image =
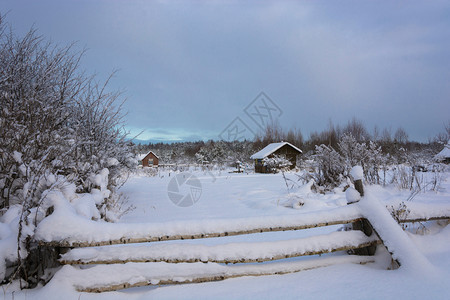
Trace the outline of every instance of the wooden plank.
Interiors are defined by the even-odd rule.
[[[437,216],[439,217],[421,218],[408,218],[398,221],[401,223],[409,223],[424,222],[429,221],[446,220],[450,220],[450,216]]]
[[[187,263],[203,262],[204,263],[209,262],[230,264],[245,263],[250,263],[271,261],[303,256],[317,255],[341,251],[344,251],[362,248],[374,245],[382,244],[380,240],[372,240],[374,241],[369,241],[355,245],[346,245],[338,247],[324,249],[320,249],[313,251],[295,252],[272,256],[273,257],[263,257],[250,259],[246,258],[236,259],[203,259],[199,256],[195,258],[182,259],[178,258],[156,258],[134,259],[133,258],[120,260],[119,259],[101,260],[60,260],[61,264],[79,265],[98,264],[123,264],[131,262],[137,263],[148,262]]]
[[[120,265],[124,268],[119,272],[123,278],[122,280],[115,280],[113,284],[105,282],[98,284],[93,283],[83,284],[74,283],[76,290],[80,292],[101,293],[101,292],[114,291],[129,288],[153,285],[181,284],[210,282],[246,276],[256,276],[279,275],[294,273],[339,264],[349,263],[360,264],[374,263],[374,257],[362,256],[337,256],[339,257],[320,258],[307,261],[300,261],[285,263],[276,263],[245,266],[245,268],[240,268],[240,266],[224,266],[224,271],[212,272],[207,271],[210,266],[204,263],[205,272],[200,272],[197,270],[190,274],[188,274],[184,271],[186,266],[180,266],[177,271],[173,268],[171,268],[174,273],[170,275],[166,274],[157,274],[135,273],[131,276],[127,275],[127,267],[134,267],[131,265]],[[103,268],[97,272],[90,272],[94,269],[88,269],[84,270],[76,270],[73,276],[83,276],[85,282],[90,280],[88,278],[104,272]],[[147,270],[152,270],[150,263]],[[137,280],[133,279],[140,278]]]
[[[263,227],[260,227],[248,230],[241,230],[222,232],[215,232],[187,235],[175,235],[153,236],[146,236],[135,238],[131,238],[123,237],[119,239],[115,239],[106,241],[92,242],[83,241],[73,242],[63,240],[63,241],[44,242],[40,240],[39,244],[44,246],[68,248],[81,247],[89,247],[124,244],[137,243],[157,242],[158,241],[176,240],[195,239],[210,238],[241,235],[267,232],[288,231],[300,230],[335,225],[353,223],[362,220],[362,217],[358,217],[345,220],[341,220],[311,224],[304,224],[296,226]],[[422,222],[436,220],[450,220],[450,215],[442,215],[428,218],[407,218],[399,222],[404,223]]]
[[[52,247],[66,247],[70,248],[79,247],[91,247],[111,245],[137,243],[142,243],[173,240],[183,240],[222,237],[268,232],[290,231],[315,228],[342,224],[346,224],[362,220],[362,217],[345,220],[341,220],[295,226],[265,227],[257,228],[249,230],[242,230],[222,232],[215,232],[198,234],[188,235],[176,235],[154,236],[150,236],[138,238],[129,238],[123,237],[119,239],[97,242],[70,242],[66,241],[50,242],[40,242],[40,244]]]

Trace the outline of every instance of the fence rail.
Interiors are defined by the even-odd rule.
[[[232,243],[209,246],[183,243],[173,244],[147,244],[131,248],[127,246],[84,248],[74,249],[63,255],[60,261],[63,264],[108,264],[134,262],[155,262],[182,263],[204,262],[227,263],[243,263],[262,262],[309,255],[314,255],[361,248],[379,244],[379,240],[375,237],[369,237],[360,231],[350,230],[352,231],[341,231],[315,236],[283,241],[270,242]]]
[[[302,271],[338,263],[352,263],[363,264],[373,262],[375,258],[364,256],[345,256],[327,257],[301,261],[284,262],[283,259],[309,255],[315,255],[339,251],[355,250],[384,244],[383,237],[374,229],[375,234],[370,234],[354,224],[366,223],[373,227],[354,204],[324,212],[285,216],[279,220],[282,224],[278,226],[268,226],[264,223],[275,224],[278,219],[269,217],[260,219],[254,224],[250,222],[242,229],[237,225],[230,222],[230,231],[224,231],[211,226],[196,230],[181,229],[178,235],[160,235],[158,230],[140,232],[138,236],[124,236],[104,241],[93,242],[67,239],[62,241],[40,241],[41,245],[63,249],[64,253],[59,261],[61,264],[78,265],[88,264],[93,266],[89,268],[76,268],[69,269],[74,279],[74,285],[78,291],[89,292],[101,292],[154,284],[170,284],[214,281],[243,276],[254,276],[283,274]],[[181,243],[175,244],[147,243],[172,240],[200,239],[269,232],[299,230],[352,223],[354,230],[335,232],[330,234],[285,241],[244,243],[240,242],[211,246]],[[396,217],[399,223],[419,222],[450,219],[450,211],[436,209],[433,214],[428,213],[426,218],[419,209],[412,208],[409,214],[402,218]],[[109,271],[118,274],[118,278],[100,280],[101,274]],[[146,243],[142,246],[127,248],[128,243]],[[250,264],[248,263],[275,261],[269,264]],[[219,264],[238,264],[234,266],[225,266]],[[121,224],[110,224],[120,229]],[[119,245],[112,247],[107,245]]]
[[[303,222],[299,221],[297,225],[271,226],[260,226],[258,225],[253,228],[248,229],[224,231],[216,231],[171,235],[150,235],[152,234],[131,237],[123,236],[119,238],[102,241],[98,241],[94,242],[90,241],[74,241],[70,240],[52,241],[39,241],[40,245],[44,246],[66,248],[91,247],[113,245],[136,243],[157,242],[161,241],[178,240],[199,239],[241,235],[258,233],[299,230],[315,228],[327,226],[354,223],[365,218],[360,214],[358,215],[354,214],[349,218],[329,221],[317,222]],[[450,213],[444,213],[439,215],[430,217],[424,217],[413,215],[409,217],[405,217],[398,220],[399,223],[410,223],[423,222],[437,220],[450,220]],[[122,224],[111,224],[109,225],[120,227]],[[147,224],[150,228],[153,224]]]

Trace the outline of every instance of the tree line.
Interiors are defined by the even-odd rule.
[[[307,157],[315,154],[317,146],[324,145],[332,149],[339,150],[339,145],[343,138],[351,136],[355,142],[364,144],[368,146],[372,143],[380,147],[381,152],[395,158],[400,162],[404,161],[405,153],[413,154],[425,158],[430,158],[442,149],[442,145],[447,143],[450,138],[450,121],[444,125],[444,130],[426,143],[411,141],[408,134],[404,128],[400,127],[393,131],[388,127],[381,130],[376,126],[370,134],[363,121],[353,117],[343,126],[335,125],[330,121],[324,130],[311,132],[309,138],[305,139],[300,129],[296,128],[285,129],[277,122],[272,123],[259,132],[252,140],[236,141],[227,141],[215,140],[188,142],[134,144],[134,153],[145,153],[151,150],[160,156],[163,163],[199,163],[203,162],[221,164],[233,163],[237,161],[250,163],[250,156],[271,143],[286,141],[300,148]]]

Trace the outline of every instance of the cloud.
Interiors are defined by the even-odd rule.
[[[129,126],[136,128],[154,128],[150,135],[162,138],[215,137],[263,90],[285,111],[280,120],[281,125],[301,128],[304,134],[324,128],[330,118],[336,123],[344,123],[355,115],[370,127],[403,126],[413,138],[423,140],[441,130],[442,123],[448,120],[450,85],[450,20],[448,16],[450,5],[447,1],[410,1],[406,3],[395,1],[368,2],[354,1],[331,2],[327,1],[296,2],[292,1],[185,1],[126,1],[43,1],[38,3],[23,0],[5,3],[5,9],[10,10],[8,21],[24,32],[34,23],[40,33],[62,44],[74,40],[89,48],[82,66],[104,78],[114,68],[121,69],[110,88],[125,88],[129,99],[126,104]],[[157,132],[163,128],[171,132]]]
[[[198,131],[188,130],[189,129],[173,128],[168,129],[166,128],[138,128],[127,126],[126,129],[129,133],[129,137],[138,140],[142,141],[163,142],[190,141],[206,140],[213,139],[217,139],[217,133],[205,130]]]

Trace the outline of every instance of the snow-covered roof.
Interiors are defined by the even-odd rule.
[[[442,151],[438,153],[435,157],[437,159],[441,159],[450,158],[450,141],[449,141]]]
[[[139,154],[138,156],[138,160],[142,160],[148,155],[151,153],[157,158],[159,159],[159,157],[153,152],[151,151],[146,154]]]
[[[268,145],[264,148],[258,152],[254,154],[249,158],[254,159],[262,159],[268,156],[282,147],[286,145],[289,145],[300,153],[302,153],[302,150],[301,150],[288,142],[281,142],[277,143],[272,143]]]

